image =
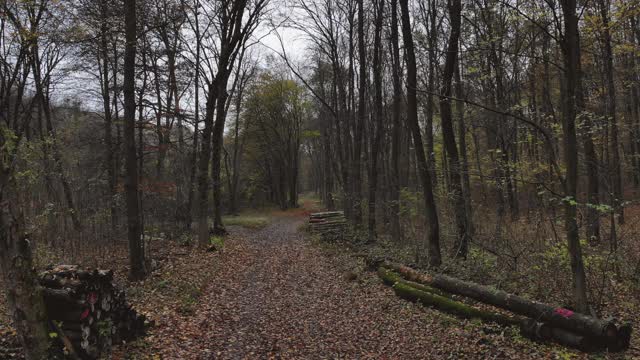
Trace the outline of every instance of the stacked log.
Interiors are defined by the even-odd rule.
[[[330,211],[326,212],[322,212],[310,214],[309,224],[312,232],[320,235],[325,240],[334,240],[343,236],[347,226],[347,222],[343,211]]]
[[[113,282],[113,271],[82,269],[75,265],[61,265],[48,269],[40,274],[40,282],[43,288],[46,309],[53,328],[57,332],[63,343],[70,344],[72,348],[67,350],[84,359],[95,359],[102,353],[109,350],[113,342],[129,341],[144,334],[145,328],[145,317],[136,313],[127,303],[124,291],[118,289]]]
[[[556,307],[530,300],[492,288],[440,274],[431,276],[402,265],[382,262],[379,267],[378,273],[385,283],[393,286],[397,294],[406,299],[419,302],[464,317],[471,317],[495,322],[506,325],[513,324],[514,317],[503,317],[498,314],[482,311],[451,299],[452,295],[463,297],[509,311],[526,319],[519,320],[521,332],[526,337],[540,341],[553,341],[568,347],[572,347],[585,351],[607,350],[612,351],[622,351],[628,349],[630,341],[632,328],[629,323],[618,327],[613,319],[601,319],[578,313],[566,308]]]

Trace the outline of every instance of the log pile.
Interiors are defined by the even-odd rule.
[[[505,325],[519,324],[522,335],[537,341],[552,341],[568,347],[576,348],[583,351],[599,351],[606,350],[614,352],[625,350],[629,348],[632,328],[630,324],[616,325],[615,319],[601,319],[578,313],[566,308],[556,307],[530,300],[492,288],[440,274],[430,276],[403,265],[386,262],[380,262],[378,268],[378,273],[384,283],[393,287],[397,295],[408,300],[421,303],[466,318],[477,318],[484,321],[490,321]],[[454,299],[467,298],[511,312],[515,316],[509,316],[479,309]]]
[[[325,240],[335,240],[343,236],[347,226],[347,222],[343,211],[327,211],[329,212],[310,213],[309,223],[312,233],[318,234]]]
[[[127,304],[124,291],[117,288],[113,282],[113,271],[82,269],[75,265],[61,265],[49,269],[40,274],[40,282],[43,287],[46,308],[51,325],[68,351],[83,359],[95,359],[102,353],[109,350],[113,342],[129,341],[145,333],[145,315],[140,315]]]

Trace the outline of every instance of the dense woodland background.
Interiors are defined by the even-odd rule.
[[[26,345],[44,335],[42,304],[35,288],[31,253],[38,269],[52,259],[72,263],[128,245],[131,279],[141,279],[153,269],[154,239],[162,237],[180,242],[208,245],[211,234],[226,234],[225,222],[245,208],[296,208],[301,193],[315,193],[328,209],[343,209],[352,227],[348,240],[365,249],[543,300],[566,304],[584,313],[622,316],[636,308],[640,279],[640,222],[637,193],[640,185],[640,3],[635,0],[373,0],[120,0],[5,0],[0,2],[0,192],[2,204],[0,256],[11,312]],[[33,359],[43,348],[33,345]],[[305,41],[286,42],[292,36]]]

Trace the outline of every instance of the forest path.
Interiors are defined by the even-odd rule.
[[[170,339],[164,337],[163,359],[255,359],[276,358],[280,359],[373,358],[377,359],[542,358],[546,356],[534,350],[529,342],[517,345],[491,328],[483,334],[481,327],[399,299],[372,274],[361,271],[356,278],[344,275],[354,267],[354,260],[338,252],[328,257],[327,251],[311,243],[298,229],[307,219],[301,215],[276,217],[263,229],[255,230],[233,227],[224,249],[217,259],[212,282],[204,290],[193,315],[173,324]]]

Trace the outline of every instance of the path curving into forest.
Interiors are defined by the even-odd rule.
[[[328,358],[369,359],[450,359],[473,358],[481,359],[542,358],[553,357],[541,346],[525,341],[518,343],[493,328],[469,323],[399,299],[372,274],[360,273],[357,277],[345,275],[354,262],[343,255],[329,256],[326,251],[315,245],[298,230],[306,219],[301,216],[277,216],[267,227],[260,230],[231,228],[233,235],[218,258],[213,282],[205,288],[195,312],[187,321],[178,321],[173,324],[172,339],[165,339],[161,359],[324,359]]]

